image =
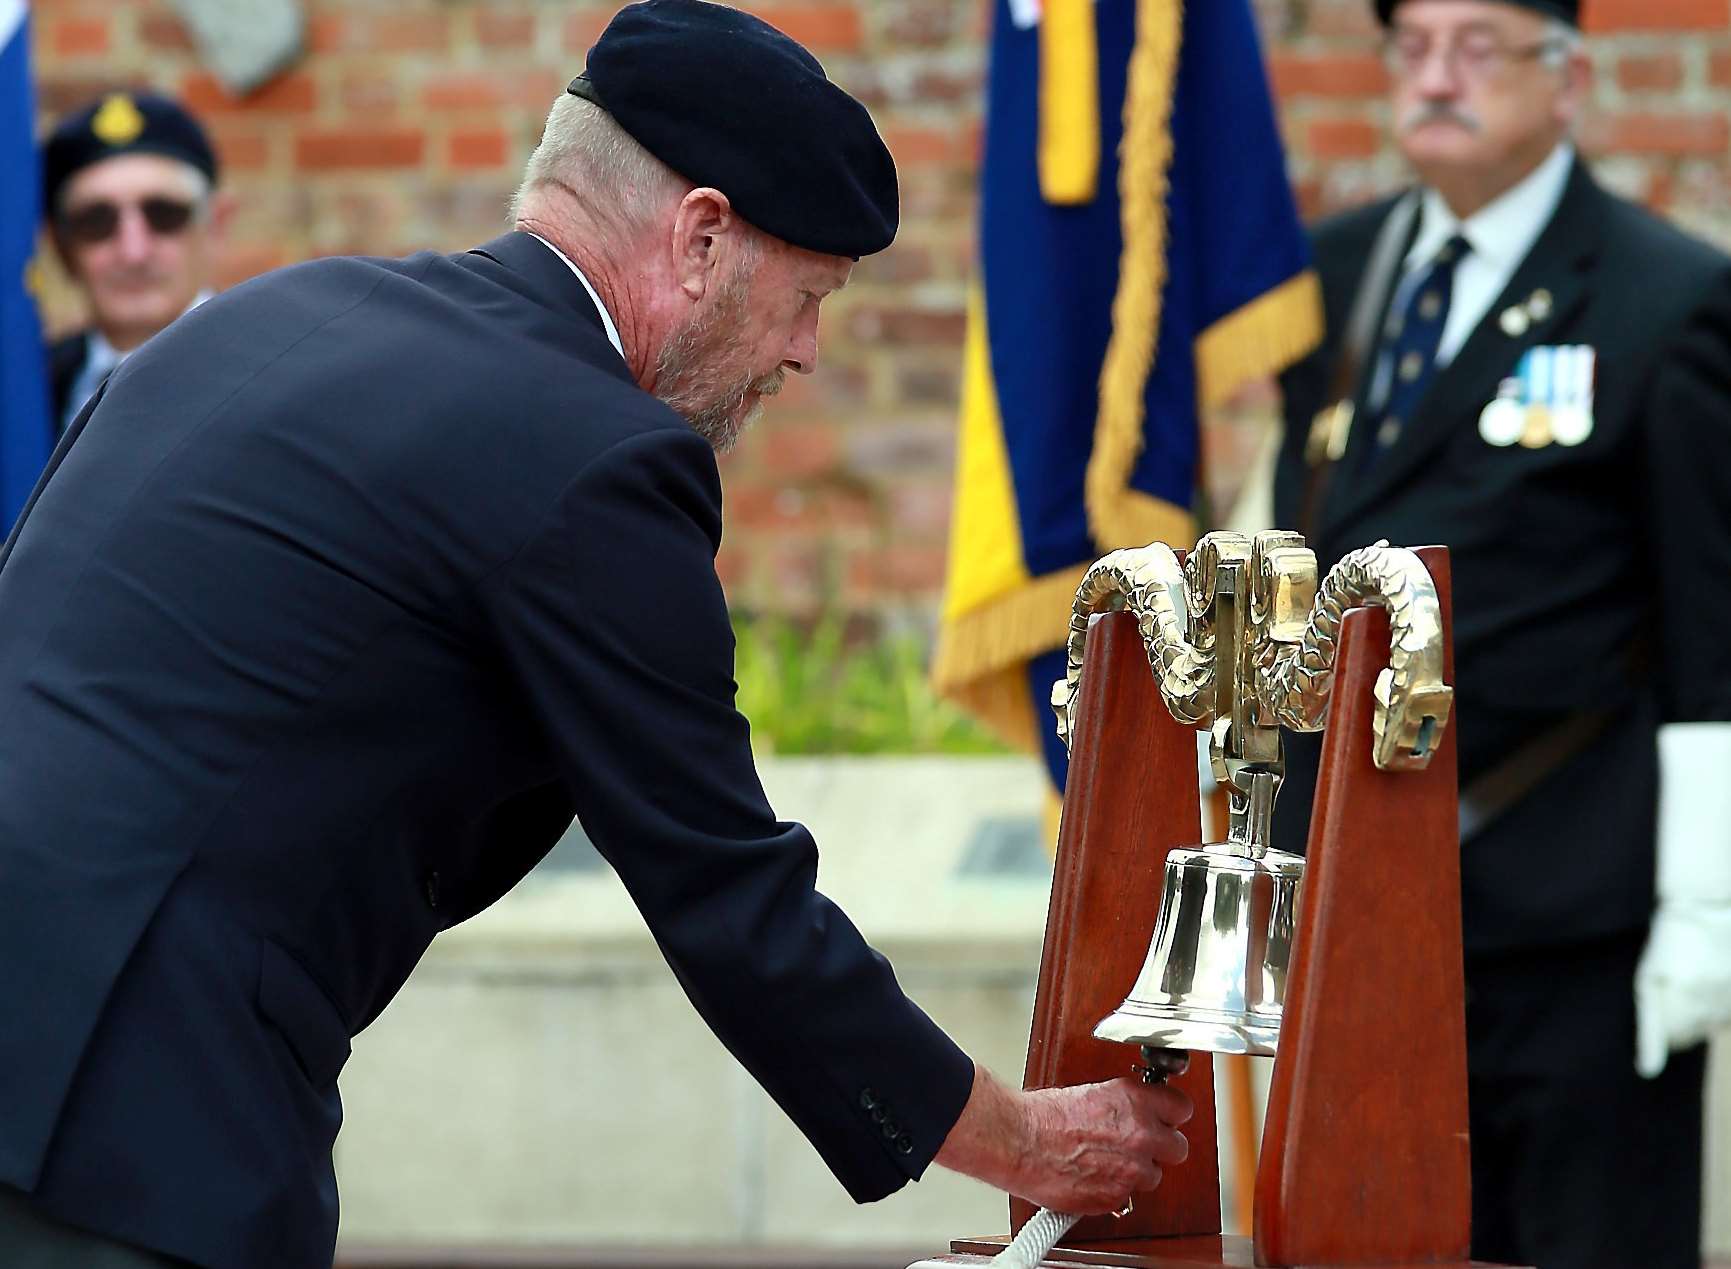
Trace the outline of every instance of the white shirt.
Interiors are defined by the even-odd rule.
[[[531,235],[546,246],[571,269],[595,305],[600,315],[607,338],[623,359],[625,355],[615,323],[596,290],[578,266],[556,245],[540,235],[530,231]]]
[[[60,421],[60,431],[65,431],[100,386],[107,375],[136,349],[123,352],[115,349],[99,330],[92,329],[86,336],[86,357],[69,390],[66,410]],[[214,294],[209,290],[201,290],[184,311],[189,312]]]
[[[1449,364],[1506,286],[1553,215],[1561,199],[1574,158],[1573,145],[1563,141],[1524,179],[1463,221],[1456,216],[1433,188],[1423,192],[1419,230],[1403,262],[1402,292],[1426,270],[1439,252],[1458,232],[1472,248],[1455,268],[1450,306],[1436,356],[1438,367]]]

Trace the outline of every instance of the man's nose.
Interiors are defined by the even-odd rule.
[[[1444,46],[1431,51],[1418,68],[1414,77],[1414,86],[1421,96],[1430,100],[1453,100],[1461,94],[1462,82],[1456,66],[1452,49]]]
[[[791,338],[781,362],[784,367],[798,374],[810,374],[815,371],[818,361],[818,346],[817,317],[815,312],[808,318],[802,319]]]
[[[116,237],[116,249],[120,257],[128,263],[139,263],[148,258],[155,244],[155,235],[147,223],[141,209],[134,204],[121,207]]]

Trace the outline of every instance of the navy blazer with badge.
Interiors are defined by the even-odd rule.
[[[1463,912],[1469,956],[1643,930],[1653,908],[1657,724],[1731,719],[1731,663],[1724,640],[1731,627],[1731,259],[1600,188],[1578,159],[1551,221],[1451,363],[1437,372],[1395,447],[1364,469],[1365,427],[1355,428],[1310,532],[1321,568],[1381,537],[1401,546],[1440,542],[1451,549],[1456,677],[1455,714],[1463,789],[1515,749],[1584,709],[1606,709],[1612,720],[1595,739],[1463,846]],[[1284,376],[1285,428],[1275,484],[1276,524],[1296,528],[1310,477],[1304,450],[1313,416],[1326,405],[1341,332],[1379,229],[1395,204],[1391,200],[1331,219],[1312,235],[1329,331],[1323,348]],[[1596,349],[1594,428],[1580,445],[1492,446],[1478,433],[1479,414],[1530,347],[1573,344]],[[1301,851],[1315,776],[1316,738],[1289,737],[1289,778],[1276,811],[1276,844]],[[1499,316],[1540,289],[1551,293],[1550,312],[1518,336],[1507,333]]]
[[[260,278],[208,301],[127,360],[67,432],[0,565],[0,1017],[0,1183],[28,1192],[48,1215],[216,1269],[329,1265],[337,1220],[330,1150],[342,1116],[335,1083],[353,1036],[388,1003],[434,936],[503,894],[548,850],[574,813],[620,875],[696,1008],[806,1135],[855,1199],[876,1199],[921,1173],[956,1119],[971,1089],[972,1063],[900,992],[889,966],[814,887],[817,850],[802,826],[776,821],[753,770],[746,721],[734,710],[732,635],[712,560],[722,525],[717,465],[705,440],[634,384],[577,278],[546,246],[519,232],[465,255],[314,262]]]

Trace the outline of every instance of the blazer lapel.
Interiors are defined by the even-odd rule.
[[[1338,498],[1331,500],[1329,522],[1343,521],[1378,503],[1417,474],[1471,416],[1492,399],[1501,380],[1510,374],[1527,348],[1548,342],[1552,332],[1561,328],[1586,299],[1587,270],[1598,251],[1603,193],[1578,158],[1552,219],[1449,365],[1436,373],[1401,439],[1356,482],[1347,481]],[[1518,335],[1510,335],[1501,326],[1500,315],[1511,306],[1523,305],[1541,288],[1551,295],[1550,311]]]

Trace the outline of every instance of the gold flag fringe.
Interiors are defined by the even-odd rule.
[[[1321,342],[1324,326],[1320,285],[1315,272],[1307,269],[1211,324],[1194,342],[1200,410],[1217,407],[1248,381],[1279,372],[1312,352]]]
[[[1034,718],[1022,666],[1031,657],[1059,646],[1066,640],[1073,599],[1089,564],[1037,577],[1024,585],[947,620],[941,630],[931,672],[933,688],[985,722],[1009,743],[1025,748],[1033,745],[1044,720]]]

